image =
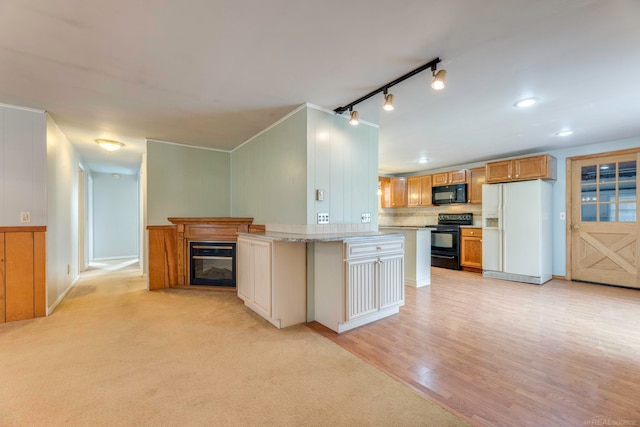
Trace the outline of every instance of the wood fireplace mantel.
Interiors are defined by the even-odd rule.
[[[237,232],[249,232],[254,218],[212,217],[172,217],[168,219],[173,225],[148,226],[149,236],[149,290],[161,289],[179,286],[190,286],[189,279],[189,242],[194,241],[208,241],[235,242],[237,238]]]

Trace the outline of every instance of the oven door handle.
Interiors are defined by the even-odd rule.
[[[232,258],[231,256],[222,257],[216,256],[194,256],[190,257],[193,259],[208,260],[228,260]]]
[[[193,249],[225,249],[230,250],[234,248],[230,246],[229,246],[192,246]]]
[[[432,254],[431,256],[436,258],[449,259],[455,259],[455,256],[448,256],[436,255]]]

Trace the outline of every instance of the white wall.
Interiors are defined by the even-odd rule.
[[[46,121],[45,112],[9,106],[0,104],[0,226],[42,226],[47,225],[47,209],[46,192],[47,170]],[[21,212],[30,212],[31,219],[30,223],[21,223]]]
[[[93,182],[93,252],[94,260],[111,259],[133,257],[138,257],[139,223],[138,175],[133,175],[102,173],[92,172]]]
[[[49,115],[46,116],[46,142],[47,176],[46,181],[47,201],[47,306],[50,311],[62,298],[78,275],[78,239],[77,235],[78,225],[78,168],[82,158]]]

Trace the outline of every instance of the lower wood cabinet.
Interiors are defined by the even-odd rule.
[[[374,238],[357,241],[316,243],[314,260],[315,268],[314,280],[315,294],[315,320],[336,332],[340,333],[399,312],[399,306],[404,305],[404,237]]]
[[[239,236],[237,242],[237,287],[238,297],[244,301],[245,305],[277,327],[282,328],[306,321],[306,243],[274,241],[259,237]]]
[[[461,228],[461,266],[471,269],[478,270],[482,269],[482,228]]]

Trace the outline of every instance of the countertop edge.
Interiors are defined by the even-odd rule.
[[[396,238],[400,237],[404,238],[404,234],[400,233],[381,233],[377,232],[363,233],[319,234],[308,235],[302,234],[293,234],[270,232],[259,233],[237,232],[237,235],[247,237],[270,241],[277,241],[299,243],[329,242],[350,241],[355,241],[359,240]]]

